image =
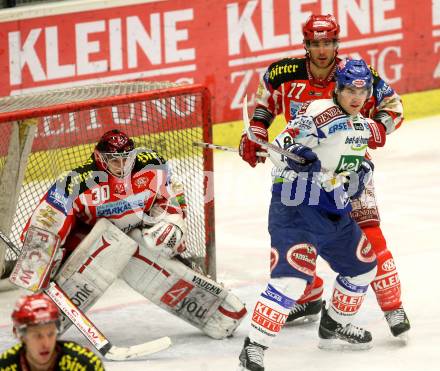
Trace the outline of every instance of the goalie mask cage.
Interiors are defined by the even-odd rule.
[[[17,246],[21,246],[20,235],[27,221],[42,197],[59,175],[80,165],[90,157],[96,143],[103,133],[114,128],[120,129],[134,139],[136,146],[154,149],[170,162],[173,174],[182,181],[187,205],[187,250],[184,255],[198,269],[216,279],[215,260],[213,179],[213,162],[212,151],[193,146],[194,141],[212,142],[212,125],[210,115],[210,95],[208,89],[201,85],[181,85],[165,82],[129,82],[94,85],[35,94],[0,98],[0,228]],[[0,240],[0,274],[2,265],[11,266],[17,256]]]

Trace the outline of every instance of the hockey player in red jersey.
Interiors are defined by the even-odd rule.
[[[14,335],[22,341],[0,355],[0,370],[14,370],[28,371],[32,370],[45,371],[65,370],[104,371],[100,358],[88,349],[74,342],[57,340],[60,328],[61,315],[56,305],[44,293],[40,293],[22,297],[18,300],[12,313]]]
[[[50,280],[54,280],[80,309],[87,311],[119,276],[132,288],[157,305],[195,326],[211,337],[220,339],[232,334],[246,313],[243,303],[223,286],[188,267],[180,256],[186,249],[187,228],[185,219],[186,205],[183,199],[183,185],[173,177],[168,163],[154,150],[143,148],[135,148],[134,141],[120,130],[109,130],[100,138],[90,158],[82,165],[60,177],[46,193],[30,218],[22,234],[24,242],[22,251],[10,279],[16,285],[34,291],[45,288]],[[72,324],[63,317],[64,330]]]
[[[302,104],[307,101],[330,98],[335,88],[335,71],[339,60],[337,56],[340,26],[332,15],[312,15],[303,26],[303,33],[306,56],[302,58],[285,58],[270,65],[260,83],[257,93],[256,106],[251,123],[251,127],[256,136],[267,141],[269,128],[276,115],[283,113],[287,121],[295,117]],[[378,263],[377,275],[371,284],[376,296],[378,303],[384,314],[393,336],[405,336],[410,327],[408,319],[402,305],[400,279],[391,253],[388,248],[380,227],[380,219],[375,196],[373,180],[358,199],[352,201],[352,216],[362,229],[370,241],[377,257]],[[361,112],[364,116],[370,118],[369,124],[371,135],[367,147],[374,149],[385,146],[386,135],[391,133],[401,125],[403,118],[403,108],[400,98],[390,86],[382,80],[376,71],[370,67],[373,77],[373,93],[363,106]],[[289,316],[288,322],[317,319],[320,310],[323,285],[322,279],[316,276],[303,298],[298,301]],[[240,143],[240,156],[252,166],[265,161],[265,157],[257,157],[256,152],[262,150],[259,145],[250,141],[244,134]]]

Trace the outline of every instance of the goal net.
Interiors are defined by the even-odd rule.
[[[130,82],[94,85],[35,94],[0,98],[0,229],[20,248],[20,235],[31,214],[52,183],[64,172],[79,166],[89,158],[97,141],[104,132],[114,128],[120,129],[134,139],[136,146],[154,149],[170,162],[173,172],[183,183],[187,206],[187,223],[188,229],[186,257],[198,268],[215,279],[214,211],[213,186],[213,159],[210,151],[193,146],[194,141],[212,142],[212,131],[210,113],[210,95],[206,87],[199,85],[180,85],[162,82]],[[0,267],[10,267],[17,258],[16,253],[0,241]]]

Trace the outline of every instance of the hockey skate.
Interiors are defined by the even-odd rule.
[[[249,370],[254,371],[264,371],[264,365],[263,361],[264,357],[264,351],[268,348],[258,344],[250,341],[249,337],[246,337],[243,348],[239,356],[239,360],[240,362],[238,370],[241,371]]]
[[[323,302],[321,318],[319,329],[319,335],[320,341],[318,347],[322,349],[337,350],[345,349],[354,350],[364,350],[372,348],[372,337],[370,332],[366,330],[351,324],[348,324],[344,326],[334,320],[329,316],[325,307],[325,302]]]
[[[290,312],[286,321],[285,325],[290,326],[304,323],[305,322],[316,322],[319,317],[319,313],[321,312],[322,304],[322,298],[317,300],[308,302],[301,304],[296,303]]]
[[[408,332],[410,328],[410,323],[402,306],[395,310],[385,312],[385,318],[390,328],[392,335],[406,342],[408,339]]]

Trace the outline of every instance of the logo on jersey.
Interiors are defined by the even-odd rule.
[[[46,200],[49,204],[66,215],[71,208],[71,200],[60,193],[56,190],[56,185],[49,190]]]
[[[296,117],[298,113],[299,109],[300,109],[302,104],[298,102],[292,101],[290,101],[290,115],[292,119]]]
[[[144,177],[140,177],[135,180],[134,179],[134,184],[138,187],[143,187],[147,185],[148,179],[149,178]]]
[[[314,118],[315,123],[318,128],[324,125],[325,125],[331,121],[335,118],[339,116],[345,116],[341,109],[340,108],[336,106],[332,106],[321,113]]]
[[[288,250],[287,255],[287,260],[290,265],[297,270],[301,272],[310,276],[313,276],[316,268],[317,250],[313,245],[304,243],[302,244],[294,245]]]
[[[125,198],[125,199],[107,203],[97,206],[96,209],[97,217],[104,217],[108,216],[121,215],[130,210],[134,211],[140,208],[143,208],[145,199],[148,199],[149,192],[145,192],[147,193],[142,193]]]
[[[343,131],[350,130],[350,128],[347,122],[339,122],[333,125],[329,128],[328,134],[332,134],[336,132],[337,131]]]
[[[356,151],[365,151],[368,145],[368,138],[362,137],[347,137],[345,143],[346,144],[351,144],[351,150]]]
[[[312,96],[314,96],[319,97],[323,95],[323,93],[322,92],[314,91],[309,91],[309,95]]]
[[[298,65],[296,64],[292,65],[275,65],[274,68],[273,66],[269,72],[269,79],[272,80],[276,77],[283,74],[292,73],[296,72]]]
[[[346,171],[357,171],[359,168],[362,162],[363,158],[363,156],[346,155],[342,155],[339,162],[334,172],[338,173]]]
[[[364,125],[360,122],[353,122],[353,126],[355,130],[361,131],[365,130]]]
[[[116,183],[114,189],[115,189],[115,193],[118,194],[123,194],[125,192],[125,188],[124,184],[120,183]]]

